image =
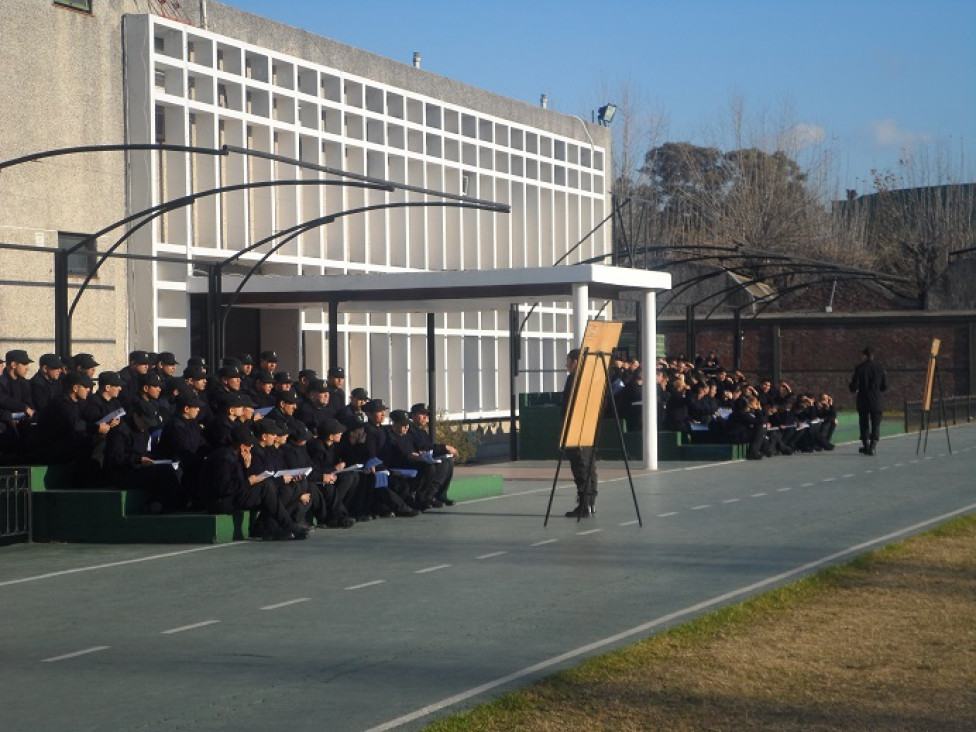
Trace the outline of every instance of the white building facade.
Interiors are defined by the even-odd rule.
[[[579,119],[501,97],[216,3],[204,3],[181,22],[138,10],[139,3],[103,0],[92,9],[101,19],[65,18],[64,9],[47,6],[29,12],[84,33],[86,20],[106,34],[119,33],[103,44],[118,66],[118,123],[72,144],[163,143],[214,149],[227,145],[265,153],[265,157],[140,151],[111,159],[123,182],[106,205],[79,212],[71,228],[87,234],[122,216],[212,188],[269,181],[341,180],[320,167],[510,206],[510,213],[438,205],[402,207],[395,204],[444,203],[441,197],[398,188],[391,192],[347,185],[283,184],[208,196],[153,220],[127,240],[127,252],[187,259],[188,264],[138,261],[107,267],[96,296],[111,304],[116,331],[124,316],[124,338],[117,332],[98,360],[119,366],[129,348],[173,351],[181,361],[200,352],[200,307],[189,294],[187,282],[207,265],[268,238],[270,242],[241,257],[233,272],[248,270],[278,241],[274,235],[311,220],[374,205],[375,211],[346,215],[298,235],[261,263],[257,276],[352,274],[535,267],[551,265],[573,250],[560,267],[610,252],[610,225],[599,226],[610,214],[610,154],[607,130]],[[338,332],[331,333],[326,307],[241,310],[229,321],[227,353],[273,347],[281,355],[283,369],[346,367],[350,387],[363,386],[396,407],[427,400],[426,313],[340,313]],[[435,315],[442,372],[436,403],[455,417],[489,419],[509,411],[509,312],[490,310]],[[572,304],[542,303],[534,310],[523,333],[520,391],[559,390],[564,353],[572,346]],[[0,240],[31,242],[30,227],[61,231],[63,223],[32,216],[25,199],[8,222],[0,209]],[[37,151],[36,145],[62,146],[54,135],[27,140],[16,150],[17,135],[2,133],[4,159]],[[87,320],[98,315],[80,308],[73,327],[81,349],[99,354]],[[329,339],[338,340],[339,364],[329,364]],[[11,325],[0,333],[12,349],[19,326]],[[100,251],[112,245],[121,232],[98,241]],[[11,168],[0,185],[26,174]],[[46,164],[51,186],[59,177],[52,164]],[[46,108],[55,114],[58,100],[52,98]],[[42,296],[36,317],[45,318]]]

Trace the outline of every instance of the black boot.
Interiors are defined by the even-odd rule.
[[[565,516],[568,518],[575,518],[579,519],[584,518],[588,518],[592,513],[592,508],[581,503],[573,510],[566,512]]]
[[[867,440],[862,440],[862,447],[858,450],[860,454],[869,455],[869,451],[868,444]]]
[[[869,445],[867,450],[867,454],[871,456],[875,455],[876,453],[877,440],[872,440]]]

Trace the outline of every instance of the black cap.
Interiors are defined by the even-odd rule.
[[[179,394],[176,399],[176,406],[180,409],[188,407],[193,407],[202,408],[204,404],[201,398],[191,391],[184,391]]]
[[[157,373],[148,373],[139,377],[138,382],[140,387],[144,386],[163,387],[163,378]]]
[[[368,401],[369,399],[368,393],[366,389],[361,387],[357,387],[352,390],[350,394],[350,398],[359,400]]]
[[[273,374],[274,380],[276,384],[287,383],[294,383],[287,371],[283,371],[279,372],[276,372]]]
[[[205,369],[207,368],[207,364],[205,358],[195,356],[191,356],[187,362],[187,367],[201,367]]]
[[[309,381],[316,379],[317,375],[317,371],[313,369],[303,369],[298,372],[298,379],[305,379]]]
[[[261,383],[274,383],[275,381],[274,375],[270,371],[262,369],[258,371],[255,378],[256,382]]]
[[[9,364],[15,362],[21,364],[29,364],[34,362],[30,359],[26,351],[18,349],[19,350],[12,350],[7,352],[5,358],[6,363]]]
[[[424,403],[418,403],[411,406],[410,411],[410,415],[423,414],[430,414],[428,406]]]
[[[383,403],[382,399],[372,399],[363,407],[363,411],[371,413],[381,411],[389,411],[389,406]]]
[[[312,438],[312,434],[305,424],[297,421],[289,427],[288,434],[289,438],[297,442],[307,441]]]
[[[256,365],[253,356],[249,353],[240,354],[237,358],[241,365]]]
[[[176,360],[175,355],[171,352],[160,352],[157,356],[157,362],[166,365],[178,365],[179,362]]]
[[[54,354],[44,354],[39,359],[39,365],[51,369],[61,369],[65,368],[65,365],[58,355]]]
[[[227,366],[231,366],[235,367],[239,369],[241,365],[240,360],[235,357],[226,357],[221,360],[221,367]]]
[[[363,422],[353,415],[350,415],[342,419],[347,431],[366,428]]]
[[[390,414],[390,418],[393,425],[399,425],[410,424],[411,420],[409,415],[406,411],[397,409],[399,410],[393,410]]]
[[[270,434],[280,436],[287,434],[287,430],[277,422],[275,420],[268,418],[264,418],[254,423],[254,430],[257,435]]]
[[[207,376],[206,370],[201,366],[195,366],[189,365],[184,369],[183,374],[184,378],[191,380],[205,379]]]
[[[291,404],[297,404],[299,400],[298,395],[294,392],[290,390],[286,391],[282,391],[278,393],[277,398],[279,400]]]
[[[146,365],[153,363],[152,358],[149,353],[143,350],[136,350],[129,353],[129,364]]]
[[[90,389],[94,387],[94,381],[85,373],[81,371],[73,371],[66,374],[64,378],[64,386],[68,389],[75,385],[80,385]]]
[[[340,434],[347,431],[347,427],[341,422],[332,418],[327,418],[320,423],[317,427],[317,430],[320,435],[325,435]]]
[[[98,383],[100,387],[109,386],[115,386],[120,387],[124,386],[124,383],[120,376],[115,371],[103,371],[98,376]]]
[[[90,353],[80,353],[73,356],[72,361],[75,368],[87,370],[92,368],[96,368],[100,365]]]
[[[328,387],[324,381],[320,379],[313,379],[309,384],[307,390],[310,393],[328,393]]]
[[[231,429],[232,443],[235,445],[255,445],[254,435],[251,428],[250,423],[238,421],[235,421]]]
[[[236,366],[230,365],[223,365],[218,371],[218,378],[240,378],[241,375],[239,370]]]
[[[246,393],[241,391],[233,392],[237,406],[241,406],[247,408],[254,408],[256,405],[252,398]]]
[[[333,367],[328,370],[327,377],[330,378],[345,378],[345,373],[344,368],[340,367]]]
[[[265,350],[260,353],[260,359],[264,361],[277,363],[279,360],[278,355],[272,350]]]
[[[163,420],[154,404],[152,402],[142,399],[138,399],[132,405],[131,410],[133,414],[140,417],[146,424],[149,430],[155,430],[162,426]]]
[[[216,400],[218,405],[221,410],[225,410],[229,408],[242,406],[238,398],[240,394],[237,392],[223,392],[218,394]]]

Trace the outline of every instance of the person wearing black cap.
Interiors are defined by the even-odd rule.
[[[273,373],[274,379],[274,385],[273,392],[277,395],[283,392],[293,392],[297,395],[293,388],[294,382],[287,371],[277,371]]]
[[[274,407],[277,402],[276,396],[273,391],[274,383],[274,376],[269,372],[261,370],[256,372],[254,376],[252,389],[250,393],[258,409],[266,409]]]
[[[140,488],[150,491],[150,503],[154,512],[162,510],[181,510],[187,507],[187,497],[180,483],[179,474],[172,465],[155,465],[150,450],[151,433],[162,427],[162,419],[155,406],[149,400],[136,400],[118,427],[110,431],[106,439],[103,475],[113,486],[122,489]]]
[[[376,466],[376,470],[386,470],[396,462],[396,452],[389,432],[384,425],[389,407],[380,399],[372,399],[363,408],[367,416],[365,428],[365,447],[370,459],[379,460],[380,464]],[[397,516],[411,517],[417,515],[422,508],[411,507],[410,486],[407,481],[390,476],[388,480],[389,490],[383,491],[383,495]]]
[[[244,411],[244,407],[240,400],[240,395],[235,393],[226,393],[220,395],[217,400],[217,405],[215,409],[215,417],[209,422],[205,423],[204,436],[211,448],[223,447],[229,445],[232,439],[232,434],[235,424],[241,421]]]
[[[86,374],[76,371],[65,374],[62,394],[49,403],[37,418],[37,458],[48,464],[73,464],[78,472],[75,477],[85,478],[92,449],[92,437],[106,434],[110,429],[108,424],[98,425],[85,419],[82,414],[82,406],[87,399],[94,384]]]
[[[343,456],[342,437],[347,430],[346,426],[332,418],[327,418],[318,425],[319,438],[308,441],[307,451],[312,461],[316,476],[320,477],[322,484],[322,491],[331,515],[339,517],[344,515],[351,516],[358,522],[364,522],[372,519],[372,508],[369,487],[360,472],[354,470],[344,471],[347,465]],[[342,505],[331,509],[337,501]]]
[[[163,381],[159,374],[154,372],[150,372],[144,376],[139,377],[139,389],[137,400],[146,401],[150,402],[157,410],[164,424],[172,417],[173,412],[170,404],[161,398],[162,396]]]
[[[37,372],[30,380],[32,402],[35,410],[39,412],[51,401],[61,393],[62,387],[60,381],[65,369],[65,365],[57,354],[44,354],[38,359],[39,367]]]
[[[434,464],[425,460],[415,448],[409,433],[411,421],[407,412],[403,410],[393,410],[390,414],[391,423],[389,433],[392,449],[390,460],[390,467],[416,471],[416,476],[408,480],[410,504],[421,510],[443,507],[444,503],[436,499],[437,488],[432,485],[437,471]]]
[[[117,373],[112,371],[103,371],[98,375],[97,391],[89,396],[83,408],[83,414],[85,419],[91,422],[96,422],[111,413],[124,408],[119,398],[123,386],[123,382]]]
[[[236,366],[225,364],[218,369],[217,376],[217,380],[208,386],[208,399],[215,412],[218,411],[217,406],[218,399],[223,395],[230,394],[235,394],[240,392],[241,379],[240,371]]]
[[[317,372],[313,369],[303,369],[298,372],[297,381],[294,383],[292,388],[297,392],[301,402],[308,398],[308,388],[311,382],[317,379]]]
[[[327,373],[327,386],[330,396],[329,401],[334,411],[341,409],[346,403],[346,395],[344,390],[346,375],[343,367],[331,367]]]
[[[159,375],[164,382],[167,378],[176,375],[178,362],[174,354],[171,352],[164,351],[157,354],[155,364],[153,371]]]
[[[308,477],[300,480],[309,494],[309,515],[314,517],[318,525],[336,528],[351,528],[356,522],[349,514],[343,502],[344,496],[338,493],[335,474],[324,473],[310,454],[309,446],[314,440],[310,431],[303,424],[296,424],[288,434],[287,442],[278,449],[286,468],[291,469],[313,468]]]
[[[441,503],[447,506],[453,506],[455,502],[447,497],[454,471],[454,461],[458,455],[457,449],[450,444],[435,443],[429,432],[429,409],[425,403],[412,404],[409,415],[411,423],[408,435],[412,441],[414,451],[418,453],[429,453],[441,462],[434,464],[435,473],[432,483],[434,491],[434,503]]]
[[[71,370],[81,371],[91,378],[95,379],[95,371],[100,364],[94,358],[90,353],[77,353],[70,360]]]
[[[276,406],[267,414],[267,418],[271,419],[279,423],[286,433],[292,429],[295,424],[300,424],[295,415],[298,408],[298,397],[296,393],[292,391],[283,391],[275,394],[276,400]]]
[[[153,452],[160,459],[178,461],[182,472],[181,481],[185,495],[189,498],[191,506],[203,506],[200,482],[202,478],[204,461],[211,449],[204,437],[203,428],[198,420],[200,411],[204,405],[203,400],[191,390],[180,392],[175,400],[176,416],[164,426],[159,440]]]
[[[295,522],[280,501],[273,485],[263,480],[251,483],[245,472],[251,467],[254,438],[248,425],[237,423],[234,427],[229,445],[219,448],[206,458],[204,485],[208,491],[210,511],[230,514],[259,508],[268,518],[268,523],[272,527],[267,538],[283,538],[306,539],[310,531],[306,523]]]
[[[862,446],[858,451],[862,454],[871,456],[876,454],[876,448],[880,438],[880,427],[882,416],[882,394],[887,388],[886,370],[874,359],[876,353],[870,345],[862,350],[862,361],[855,368],[849,387],[850,391],[856,394],[856,402],[859,418],[860,435]]]
[[[259,368],[273,374],[276,371],[279,359],[276,353],[272,350],[264,350],[259,355]]]
[[[32,361],[25,350],[12,350],[6,353],[4,370],[0,377],[0,415],[2,415],[4,429],[0,430],[0,453],[18,454],[27,449],[29,424],[35,415],[32,399],[30,383],[27,375]]]
[[[336,405],[337,409],[335,417],[341,421],[346,422],[349,417],[353,417],[365,424],[367,417],[363,409],[366,403],[370,401],[367,391],[361,387],[357,387],[352,390],[350,394],[349,403],[340,408],[338,404]]]
[[[249,353],[239,354],[237,358],[241,375],[241,390],[249,393],[253,391],[254,381],[254,372],[255,362],[253,356]]]
[[[318,425],[326,419],[333,417],[334,413],[330,406],[330,397],[327,387],[323,381],[316,379],[308,384],[306,398],[299,406],[295,417],[314,433],[318,433]]]
[[[279,500],[294,522],[304,523],[311,504],[311,494],[301,480],[293,476],[266,477],[266,473],[272,473],[287,468],[278,445],[284,442],[288,432],[275,421],[265,418],[253,423],[256,442],[252,449],[251,465],[247,470],[248,480],[253,484],[264,482],[273,485]],[[251,527],[251,538],[263,537],[274,531],[275,527],[271,517],[262,514]]]
[[[123,382],[123,388],[120,398],[123,404],[127,405],[136,399],[139,389],[139,377],[147,374],[152,363],[151,355],[145,350],[134,350],[129,355],[129,365],[118,372]]]

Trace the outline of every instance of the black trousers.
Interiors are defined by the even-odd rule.
[[[589,447],[571,448],[566,450],[567,456],[578,494],[578,502],[585,506],[594,506],[597,493],[597,479],[595,447]]]
[[[881,411],[868,408],[858,408],[859,417],[860,437],[862,442],[866,445],[869,441],[876,442],[880,439],[880,428],[882,417]]]

